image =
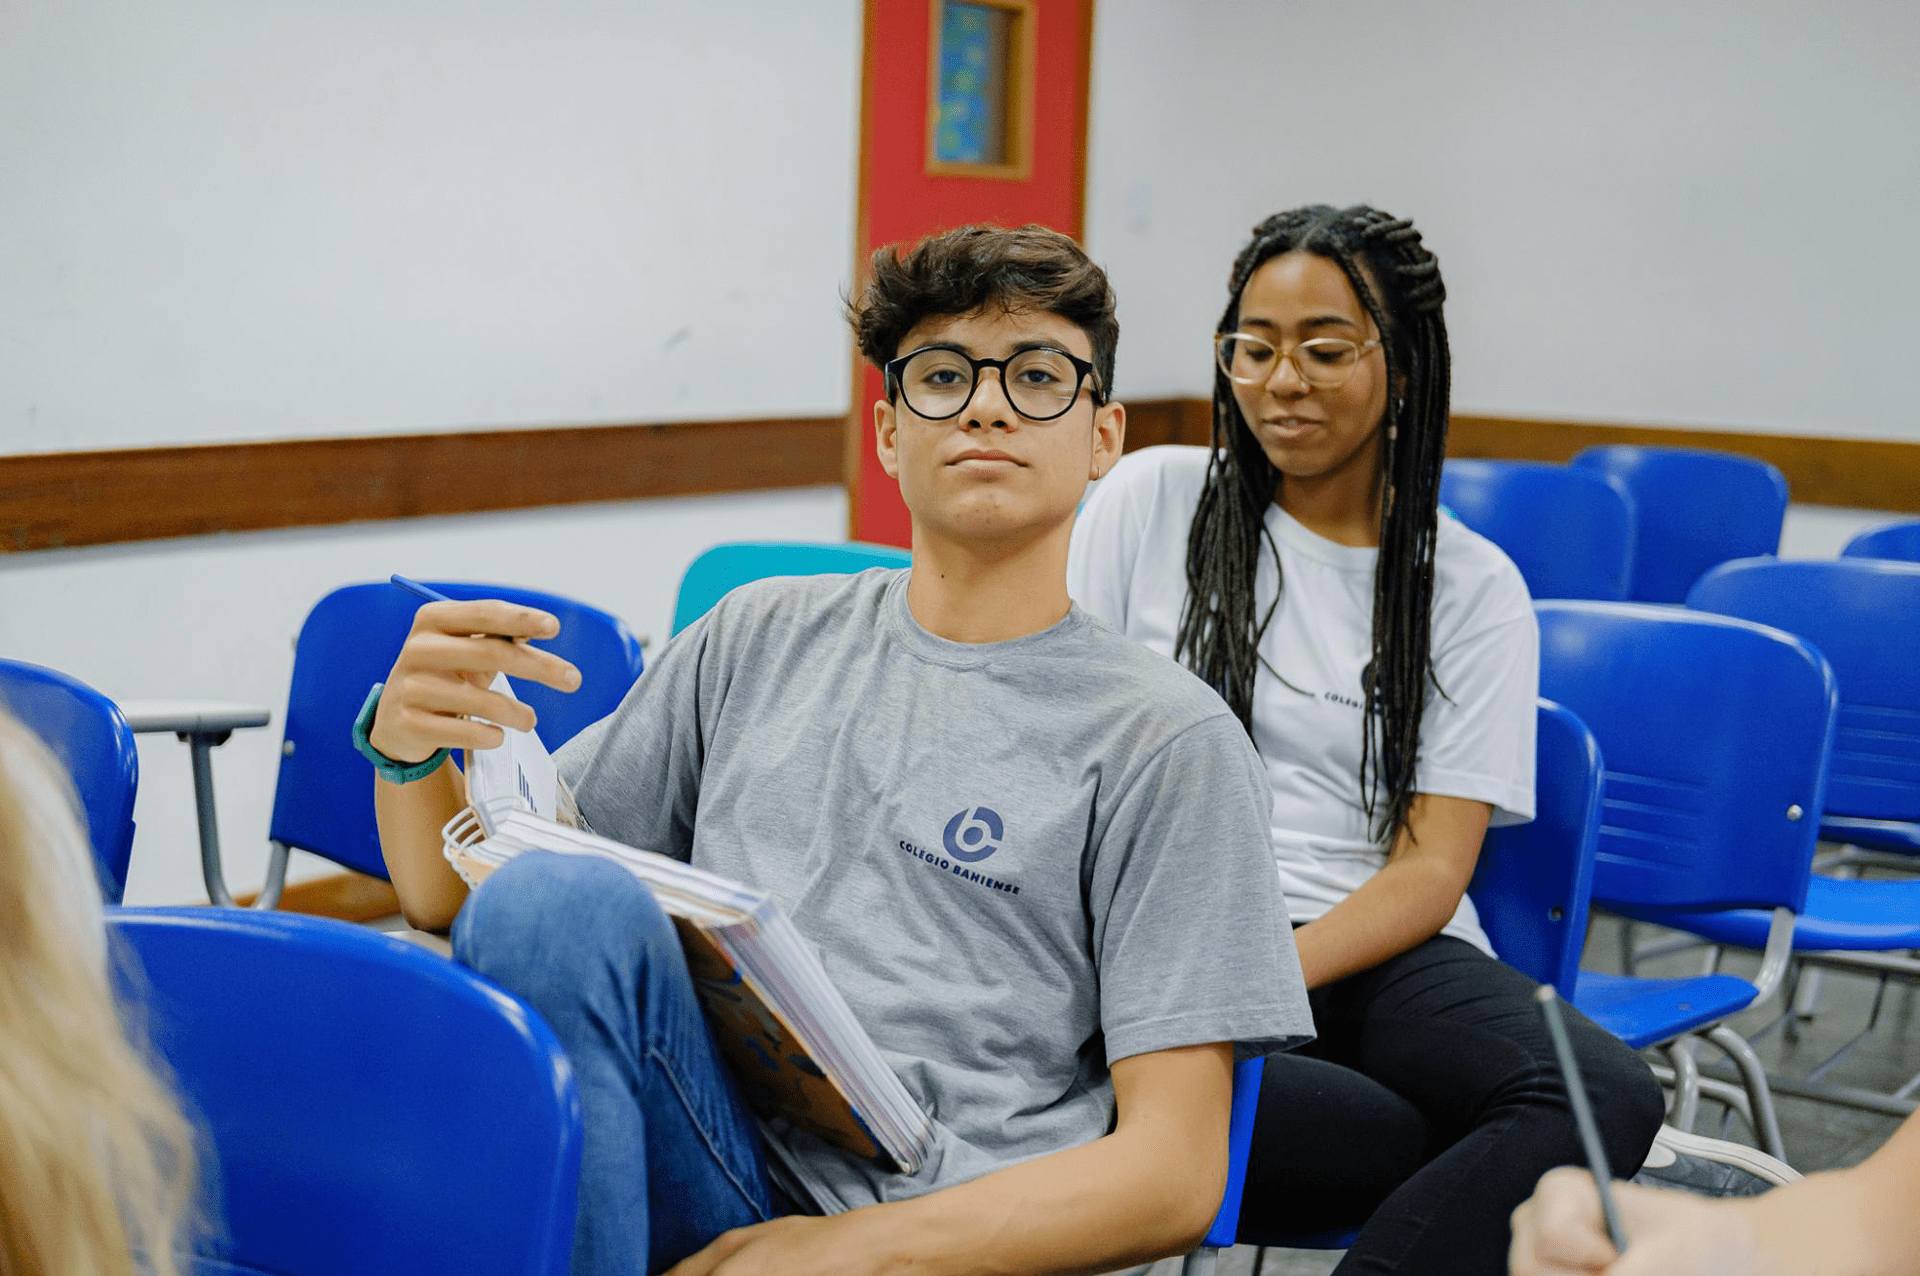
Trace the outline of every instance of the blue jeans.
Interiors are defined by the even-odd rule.
[[[456,959],[529,1003],[551,1026],[572,1061],[581,1097],[584,1129],[572,1273],[656,1273],[701,1248],[723,1231],[768,1219],[775,1213],[760,1135],[717,1052],[693,989],[675,930],[647,890],[628,872],[607,860],[531,852],[506,863],[475,892],[456,919],[452,934]]]

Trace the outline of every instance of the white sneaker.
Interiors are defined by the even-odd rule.
[[[1755,1196],[1779,1185],[1798,1181],[1804,1176],[1785,1163],[1753,1147],[1661,1126],[1645,1163],[1633,1182],[1683,1190],[1706,1196]]]

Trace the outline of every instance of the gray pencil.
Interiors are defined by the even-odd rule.
[[[1559,999],[1552,985],[1542,985],[1537,993],[1564,1079],[1571,1107],[1595,1184],[1607,1232],[1617,1253],[1624,1254],[1627,1248],[1627,1238],[1611,1188],[1611,1176],[1587,1095],[1579,1074],[1569,1038],[1559,1010]]]

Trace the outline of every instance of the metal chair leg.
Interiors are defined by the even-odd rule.
[[[1213,1276],[1215,1269],[1218,1250],[1211,1246],[1203,1245],[1188,1253],[1182,1262],[1182,1276]]]
[[[1664,1050],[1671,1064],[1673,1073],[1673,1095],[1669,1123],[1675,1128],[1684,1132],[1691,1132],[1697,1119],[1700,1084],[1699,1072],[1692,1038],[1682,1038],[1669,1044]]]
[[[1804,1020],[1811,1020],[1817,1012],[1817,1005],[1823,974],[1818,967],[1806,970],[1799,987],[1792,1008],[1797,1017]],[[1838,880],[1857,880],[1861,875],[1861,870],[1858,862],[1844,856],[1844,851],[1852,848],[1843,848],[1843,857],[1833,864],[1829,875]]]
[[[178,737],[189,745],[195,796],[203,878],[210,900],[215,906],[232,907],[236,903],[225,882],[214,801],[210,751],[230,738],[230,731],[210,732],[181,732]],[[275,908],[284,887],[290,849],[285,844],[271,841],[266,882],[251,906],[260,909]]]
[[[1751,1104],[1755,1131],[1762,1150],[1782,1161],[1788,1160],[1782,1139],[1767,1077],[1758,1057],[1742,1036],[1722,1023],[1705,1034],[1728,1055],[1742,1075]]]

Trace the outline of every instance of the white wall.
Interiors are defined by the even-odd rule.
[[[1207,339],[1224,303],[1228,265],[1259,217],[1296,204],[1370,202],[1416,219],[1447,274],[1457,407],[1471,412],[1889,438],[1920,438],[1920,418],[1903,375],[1920,334],[1920,241],[1911,224],[1920,198],[1920,10],[1899,0],[1849,0],[1829,5],[1621,0],[1585,5],[1518,0],[1284,5],[1261,0],[1101,0],[1097,30],[1088,207],[1088,247],[1110,267],[1121,301],[1120,392],[1138,397],[1208,393]]]
[[[276,5],[243,0],[12,0],[0,16],[0,453],[474,427],[839,413],[847,407],[847,340],[837,312],[852,253],[860,7],[854,0],[739,0],[726,6],[443,0]],[[1920,259],[1901,219],[1915,203],[1920,18],[1890,0],[1808,10],[1780,5],[1541,4],[1534,0],[1303,7],[1258,0],[1101,0],[1096,41],[1088,207],[1089,247],[1111,267],[1121,296],[1120,390],[1134,398],[1207,393],[1207,346],[1231,256],[1260,215],[1298,202],[1370,200],[1417,217],[1447,268],[1463,410],[1919,438],[1898,373],[1919,330]],[[846,512],[839,490],[808,489],[0,557],[0,652],[66,668],[125,698],[203,694],[280,707],[299,618],[332,585],[400,570],[537,584],[599,601],[659,640],[680,569],[707,543],[743,537],[839,538]],[[185,751],[170,739],[145,740],[132,900],[169,902],[199,895]],[[275,729],[235,737],[216,761],[222,823],[237,888],[258,882],[278,738]],[[1878,515],[1795,507],[1782,550],[1819,556]]]
[[[848,405],[848,338],[838,310],[852,255],[861,4],[854,0],[736,0],[723,8],[656,1],[376,0],[290,5],[234,0],[18,0],[0,7],[0,453],[511,426],[843,413]],[[64,668],[120,697],[212,696],[283,707],[294,635],[307,608],[333,585],[397,571],[533,584],[598,602],[663,642],[678,574],[702,547],[738,538],[843,539],[845,495],[826,488],[212,538],[0,557],[0,653]],[[201,897],[186,750],[170,738],[145,737],[130,901],[169,902]],[[236,890],[261,881],[278,727],[236,736],[215,758],[221,825]]]
[[[0,653],[63,669],[117,698],[198,697],[244,701],[270,707],[276,720],[267,730],[238,733],[215,754],[215,788],[229,884],[237,891],[258,886],[264,876],[266,837],[295,635],[310,606],[336,585],[403,572],[421,577],[492,580],[543,588],[594,602],[620,615],[656,654],[669,635],[674,591],[683,569],[699,551],[722,540],[755,539],[844,540],[847,512],[843,489],[828,487],[726,496],[565,507],[534,513],[462,516],[0,557]],[[141,781],[136,807],[137,837],[127,891],[128,903],[170,903],[204,899],[187,751],[172,736],[139,736]],[[334,869],[302,855],[291,874],[295,879]]]
[[[851,259],[861,6],[857,0],[734,0],[722,8],[657,0],[369,0],[284,4],[240,0],[8,0],[0,23],[0,453],[477,427],[839,413],[847,401],[847,342],[837,309]]]

